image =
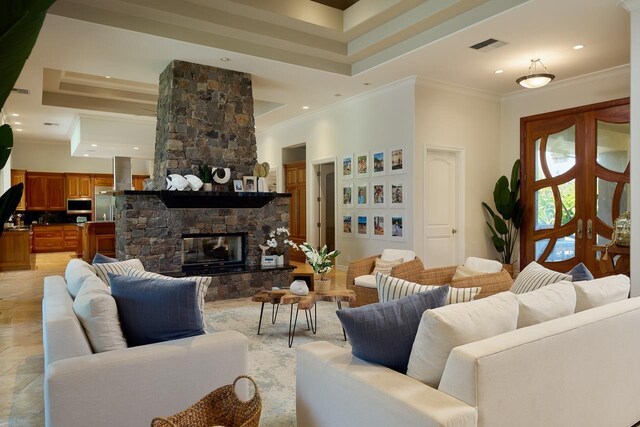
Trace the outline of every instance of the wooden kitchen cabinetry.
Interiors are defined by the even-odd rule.
[[[22,196],[18,205],[16,209],[18,211],[24,211],[26,208],[26,191],[27,193],[26,184],[26,170],[11,170],[11,186],[18,185],[16,184],[22,183],[25,185]]]
[[[55,252],[64,251],[64,225],[32,225],[33,237],[33,252]]]
[[[66,173],[66,182],[67,198],[73,199],[82,198],[91,198],[93,195],[93,188],[91,184],[91,176],[83,174],[74,174]]]
[[[66,211],[66,196],[65,185],[66,183],[65,174],[57,173],[36,173],[26,172],[26,186],[27,190],[26,205],[26,210],[37,210]]]
[[[83,259],[90,263],[97,252],[110,257],[115,257],[115,222],[86,222],[82,228],[83,254]]]
[[[23,230],[13,230],[5,231],[0,238],[0,271],[19,270],[26,270],[30,269],[31,260],[30,239],[30,234],[28,229]]]
[[[102,187],[104,186],[113,187],[114,183],[113,177],[112,175],[102,174],[96,174],[94,175],[93,176],[93,186],[96,187]]]
[[[132,178],[134,190],[141,191],[145,190],[144,189],[144,180],[149,178],[151,176],[147,175],[133,175]]]
[[[65,251],[76,251],[77,245],[78,233],[80,232],[79,227],[75,224],[64,224],[63,227],[63,238],[64,240],[63,245]]]

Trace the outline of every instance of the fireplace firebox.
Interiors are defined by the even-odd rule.
[[[247,255],[246,252],[247,233],[218,233],[214,234],[182,234],[182,271],[192,273],[236,271],[245,267]]]

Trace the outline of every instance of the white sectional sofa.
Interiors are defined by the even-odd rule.
[[[410,426],[554,427],[629,427],[640,420],[640,298],[634,298],[598,307],[454,348],[449,357],[438,390],[398,372],[360,360],[348,351],[326,342],[317,342],[298,347],[297,358],[297,422],[299,427],[382,426]]]
[[[231,383],[239,375],[248,373],[248,339],[241,334],[233,331],[215,333],[166,342],[93,354],[82,326],[73,310],[73,301],[63,276],[45,277],[43,307],[43,338],[45,362],[45,421],[47,427],[114,426],[149,426],[153,416],[167,416],[183,410],[216,388]]]

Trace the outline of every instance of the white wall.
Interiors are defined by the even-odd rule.
[[[464,224],[465,256],[473,256],[494,259],[498,256],[489,239],[481,205],[482,201],[491,202],[493,188],[500,175],[500,103],[498,98],[479,92],[419,79],[416,91],[416,103],[415,188],[416,200],[420,200],[425,191],[424,179],[425,147],[443,147],[463,150],[465,159],[464,182]],[[428,264],[424,251],[424,210],[422,204],[416,204],[415,209],[415,245],[417,254]]]
[[[415,79],[407,79],[360,96],[348,99],[328,108],[279,124],[257,135],[259,162],[266,161],[282,170],[282,148],[306,143],[307,182],[312,183],[312,163],[324,159],[335,159],[337,172],[337,195],[340,203],[342,193],[341,160],[344,155],[386,148],[404,146],[409,154],[414,148]],[[414,202],[412,197],[407,197],[406,209],[347,209],[355,218],[359,212],[370,215],[374,212],[385,212],[390,228],[390,213],[404,212],[405,216],[407,242],[395,242],[344,237],[342,233],[342,207],[338,202],[338,216],[336,220],[338,231],[336,247],[344,253],[336,259],[339,266],[347,266],[350,260],[379,253],[385,248],[413,248],[413,210]],[[407,196],[413,194],[412,184],[413,160],[407,155],[406,174],[393,176],[405,180]],[[315,231],[312,221],[312,191],[309,183],[307,189],[307,238]],[[380,179],[390,180],[388,176]],[[369,183],[374,178],[368,178]]]
[[[84,157],[71,157],[68,142],[45,142],[22,140],[15,141],[11,157],[12,163],[10,168],[39,172],[66,172],[89,173],[112,173],[113,159]],[[152,170],[152,161],[141,159],[132,159],[132,173],[136,175],[149,175]]]

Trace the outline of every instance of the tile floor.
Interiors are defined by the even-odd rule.
[[[0,427],[44,426],[43,390],[43,360],[41,315],[42,287],[44,277],[50,275],[63,275],[66,264],[76,254],[69,252],[63,253],[35,254],[34,269],[14,272],[0,272]],[[345,274],[334,270],[333,276],[338,284],[344,286]],[[300,265],[300,269],[310,270],[309,266]]]

